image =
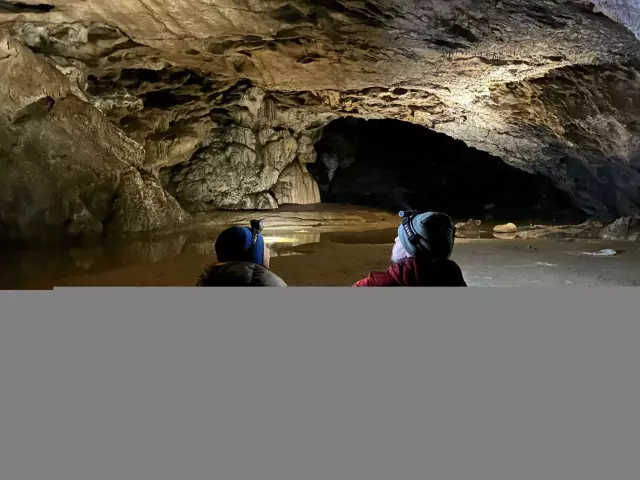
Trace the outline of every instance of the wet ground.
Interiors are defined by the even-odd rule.
[[[65,250],[11,251],[0,255],[0,289],[49,289],[55,286],[192,286],[205,266],[216,261],[213,245],[220,228],[205,228],[159,238],[145,238]],[[637,244],[584,240],[565,242],[549,240],[494,239],[487,227],[472,238],[457,239],[453,259],[461,265],[469,286],[635,286],[640,285],[640,248]],[[272,269],[291,286],[349,286],[373,270],[387,268],[396,229],[387,227],[369,231],[355,231],[345,226],[323,227],[324,233],[314,233],[314,228],[309,226],[289,228],[282,225],[264,231],[272,252]],[[614,249],[617,254],[612,256],[597,256],[591,255],[603,249]]]

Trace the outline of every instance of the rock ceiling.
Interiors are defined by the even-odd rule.
[[[189,212],[218,208],[272,208],[280,204],[317,202],[319,192],[304,165],[315,160],[314,144],[328,121],[345,115],[369,118],[394,118],[427,126],[495,155],[520,169],[546,174],[590,214],[625,215],[638,212],[640,201],[640,89],[637,34],[640,30],[640,1],[502,0],[319,0],[52,0],[48,3],[0,0],[0,163],[7,174],[0,180],[2,224],[14,236],[28,236],[60,227],[67,232],[140,231],[186,219]]]

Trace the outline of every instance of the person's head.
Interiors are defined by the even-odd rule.
[[[401,255],[405,252],[407,257],[427,257],[435,259],[449,259],[452,253],[455,237],[455,227],[450,217],[446,214],[437,212],[417,213],[411,212],[407,213],[401,212],[403,221],[398,230],[398,239],[394,248],[394,256]]]
[[[224,263],[235,261],[242,261],[255,263],[268,268],[270,261],[269,249],[265,242],[261,232],[261,225],[257,222],[252,222],[252,227],[244,227],[236,226],[228,228],[219,235],[215,243],[215,249],[219,261]]]

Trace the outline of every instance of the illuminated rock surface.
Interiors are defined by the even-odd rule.
[[[513,167],[548,177],[581,208],[591,215],[627,216],[639,213],[640,197],[640,83],[637,38],[640,28],[638,1],[595,1],[550,1],[289,0],[52,0],[48,3],[0,0],[0,216],[3,237],[95,236],[105,231],[132,232],[171,226],[187,220],[190,214],[217,209],[271,209],[286,203],[319,202],[319,192],[306,168],[316,160],[314,146],[328,122],[343,116],[396,119],[426,126],[498,157]]]

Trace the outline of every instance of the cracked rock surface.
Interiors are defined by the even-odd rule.
[[[172,197],[167,194],[151,175],[146,181],[141,178],[145,150],[111,122],[96,108],[73,95],[67,78],[29,50],[17,43],[5,40],[0,42],[0,111],[0,214],[3,240],[15,241],[27,238],[48,241],[55,238],[80,239],[99,237],[111,228],[121,232],[139,232],[186,220],[187,215]],[[30,76],[24,76],[24,72],[35,72]]]
[[[271,209],[286,203],[319,202],[318,188],[305,167],[316,160],[314,146],[328,122],[340,117],[391,118],[422,125],[461,140],[527,172],[543,174],[570,195],[575,204],[591,215],[626,216],[637,214],[640,206],[640,113],[638,39],[640,19],[638,0],[500,0],[321,0],[47,0],[0,0],[0,216],[4,236],[20,238],[54,231],[66,235],[97,235],[104,231],[140,231],[181,223],[192,213],[215,209]]]

